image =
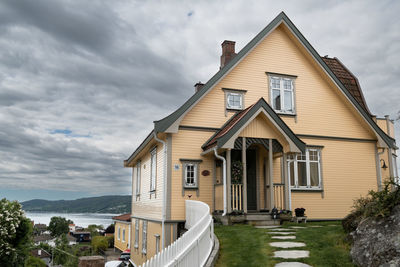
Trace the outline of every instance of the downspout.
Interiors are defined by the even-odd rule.
[[[382,155],[385,151],[384,147],[381,152],[378,152],[378,150],[377,145],[375,146],[376,160],[377,176],[378,182],[377,180],[378,186],[378,191],[381,191],[382,189],[382,176],[380,162],[380,155]]]
[[[155,140],[163,144],[164,152],[163,174],[163,198],[162,217],[162,249],[164,249],[165,245],[165,228],[166,212],[167,192],[167,174],[166,176],[167,168],[167,146],[166,142],[162,140],[157,137],[157,132],[154,132],[154,136]]]
[[[215,146],[214,151],[214,153],[217,158],[223,161],[223,206],[224,210],[222,216],[225,216],[227,212],[227,207],[226,190],[226,159],[218,154],[217,152],[217,148]]]

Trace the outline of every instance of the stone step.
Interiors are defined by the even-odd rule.
[[[273,247],[284,248],[288,248],[305,247],[306,245],[306,244],[302,242],[289,242],[285,241],[287,242],[272,242],[268,244]]]
[[[249,224],[255,226],[278,226],[280,221],[276,222],[272,220],[247,220],[247,224]]]
[[[274,257],[277,258],[292,259],[301,258],[305,258],[309,257],[309,251],[303,250],[281,250],[279,251],[275,251],[274,253]]]
[[[284,235],[282,236],[273,236],[270,238],[274,239],[287,240],[291,240],[296,239],[296,236]]]
[[[283,262],[276,264],[275,267],[313,267],[311,266],[310,265],[298,262]]]
[[[297,233],[294,232],[281,232],[275,231],[277,232],[273,231],[270,231],[272,232],[267,232],[268,234],[281,235],[293,235]]]
[[[270,214],[261,214],[253,213],[255,214],[250,213],[246,215],[246,220],[249,221],[272,220],[272,218]],[[279,223],[279,220],[275,220],[278,221]]]

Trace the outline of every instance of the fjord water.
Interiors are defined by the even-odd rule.
[[[106,227],[113,223],[112,217],[119,215],[117,214],[111,214],[89,213],[67,213],[45,212],[25,212],[26,217],[34,221],[35,224],[41,223],[42,224],[46,224],[48,227],[51,217],[57,216],[72,220],[76,226],[86,227],[91,224],[102,225]]]

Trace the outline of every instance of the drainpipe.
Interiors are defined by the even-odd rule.
[[[163,144],[164,152],[163,174],[163,198],[162,217],[162,249],[164,249],[165,245],[165,228],[166,212],[167,192],[167,174],[166,176],[167,168],[167,143],[157,137],[157,132],[154,132],[154,136],[155,140]]]
[[[382,176],[380,162],[380,155],[382,155],[385,151],[384,147],[381,152],[378,152],[378,149],[376,144],[375,148],[376,156],[377,175],[378,181],[378,191],[381,191],[382,189]]]
[[[217,158],[223,161],[223,204],[224,210],[222,216],[225,216],[227,212],[227,208],[226,191],[226,159],[218,154],[217,152],[217,148],[215,146],[214,151],[214,153]]]

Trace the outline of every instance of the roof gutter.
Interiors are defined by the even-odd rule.
[[[226,159],[218,154],[217,152],[217,148],[215,146],[214,151],[214,153],[217,158],[223,161],[223,206],[224,210],[222,216],[225,216],[227,212],[227,208],[226,189]]]
[[[167,174],[166,176],[167,168],[167,143],[157,137],[157,133],[158,132],[154,131],[154,139],[159,142],[163,144],[164,155],[163,170],[163,197],[162,216],[162,249],[166,248],[165,247],[165,228],[166,212],[167,192]]]

